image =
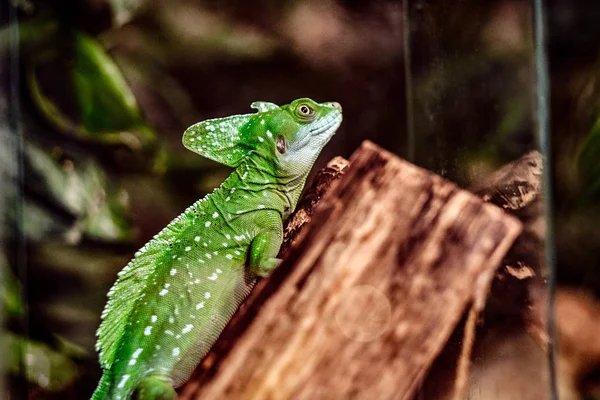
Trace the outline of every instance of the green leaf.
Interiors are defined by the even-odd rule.
[[[77,136],[109,143],[120,143],[132,148],[139,148],[155,142],[155,134],[147,125],[142,117],[134,95],[117,65],[97,40],[83,33],[76,31],[72,34],[71,52],[68,57],[57,50],[49,55],[34,61],[28,66],[27,81],[35,104],[45,117],[59,130]],[[58,97],[64,97],[63,93],[53,95],[48,92],[40,71],[49,67],[56,68],[64,68],[58,74],[66,73],[71,85],[65,84],[64,89],[73,91],[71,98],[76,105],[75,115],[69,111],[67,106],[58,101]]]
[[[75,61],[73,71],[73,79],[75,91],[81,114],[83,126],[92,135],[130,130],[142,124],[142,122],[135,98],[119,69],[113,61],[106,53],[103,47],[94,39],[82,33],[76,33],[74,50],[75,54]]]
[[[18,317],[24,315],[24,309],[22,301],[20,285],[15,276],[11,273],[6,260],[2,254],[0,254],[0,309],[9,317]]]

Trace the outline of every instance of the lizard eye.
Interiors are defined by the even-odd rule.
[[[286,151],[286,142],[284,137],[282,136],[278,136],[276,140],[276,146],[277,150],[280,154],[284,154]]]
[[[300,104],[297,108],[297,110],[300,115],[301,116],[305,117],[309,117],[313,115],[314,113],[314,111],[309,105],[305,104]]]

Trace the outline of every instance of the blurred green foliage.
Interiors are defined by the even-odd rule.
[[[77,243],[85,235],[92,239],[108,241],[129,241],[132,237],[132,229],[128,221],[126,193],[110,184],[106,173],[98,163],[91,159],[60,159],[65,156],[58,150],[54,151],[42,148],[33,143],[28,143],[25,150],[27,173],[31,178],[32,184],[28,185],[29,193],[34,194],[37,199],[44,199],[43,202],[33,200],[26,203],[26,213],[29,217],[24,220],[24,231],[29,240],[42,241],[50,237],[60,238],[70,243]],[[50,203],[66,217],[61,218],[43,206]]]
[[[582,186],[586,195],[596,199],[600,198],[600,113],[598,113],[598,118],[582,141],[577,161],[582,181]]]
[[[16,375],[24,373],[27,380],[46,390],[53,391],[58,391],[63,390],[74,381],[78,374],[77,368],[74,362],[69,358],[68,354],[54,350],[43,343],[24,338],[18,335],[9,334],[5,336],[6,346],[9,351],[6,355],[8,368],[8,372]]]

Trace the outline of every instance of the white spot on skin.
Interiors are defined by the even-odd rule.
[[[234,236],[234,239],[237,241],[242,241],[244,239],[244,235],[240,235],[238,236]]]
[[[152,326],[146,326],[144,331],[144,335],[146,336],[150,336],[152,328]]]
[[[265,121],[263,120],[261,120],[260,124],[263,125],[264,125]]]
[[[170,324],[174,323],[174,318],[173,317],[169,317],[168,321],[170,322],[168,323],[172,323]]]
[[[226,197],[225,201],[227,202],[230,201],[230,197],[228,197],[230,196]]]
[[[173,332],[170,330],[165,330],[165,332],[164,330],[165,334],[173,336]]]
[[[212,215],[213,218],[215,219],[219,217],[219,216],[218,212],[214,212]]]
[[[206,258],[211,259],[212,257],[213,256],[209,253],[206,253]]]
[[[188,324],[182,329],[182,333],[187,333],[192,330],[193,326],[192,324]]]
[[[130,377],[130,375],[126,374],[121,378],[121,380],[117,387],[120,389],[122,389],[125,385],[127,381]]]
[[[180,349],[177,347],[172,350],[172,355],[174,356],[178,356],[180,353]]]
[[[258,137],[259,142],[263,142],[265,140],[261,137]]]
[[[226,247],[224,248],[228,247],[228,243],[224,242],[223,245],[223,247]]]
[[[137,361],[136,359],[131,359],[128,364],[131,366],[135,365]]]
[[[268,130],[267,129],[266,134],[269,138],[273,138],[273,136],[270,130]]]
[[[197,242],[201,241],[200,240],[200,236],[197,236],[193,239]]]
[[[257,204],[257,209],[263,209],[266,207],[264,205],[260,204],[258,206]]]
[[[212,274],[212,275],[207,278],[210,280],[215,281],[218,277],[219,276],[215,273]]]
[[[225,234],[226,239],[230,240],[231,238],[232,237],[228,234]]]
[[[186,252],[189,252],[191,249],[190,245],[189,247],[188,245],[185,249]]]
[[[173,276],[175,275],[177,271],[176,270],[175,268],[174,268],[170,270],[170,275]]]
[[[210,221],[206,221],[205,226],[205,227],[209,227],[211,224],[211,222]]]
[[[204,292],[206,293],[204,295],[205,299],[209,299],[211,296],[212,295],[208,292]]]
[[[156,315],[152,315],[151,318],[151,322],[154,323],[157,321],[157,317]]]
[[[143,352],[143,348],[139,348],[133,353],[132,358],[138,358],[141,353]]]
[[[199,303],[196,306],[196,310],[198,310],[202,308],[203,308],[205,303],[203,302]]]
[[[156,350],[160,350],[161,348],[161,346],[160,345],[156,345],[155,348]]]
[[[222,272],[222,270],[218,269],[216,269],[216,272],[219,274],[223,273]]]
[[[162,289],[159,293],[160,296],[163,296],[167,294],[168,292],[168,290],[166,289]]]
[[[233,257],[231,254],[226,254],[225,256],[226,258],[231,260]]]

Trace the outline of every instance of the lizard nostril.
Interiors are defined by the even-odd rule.
[[[340,111],[342,111],[342,107],[340,103],[336,102],[332,102],[331,104]]]

